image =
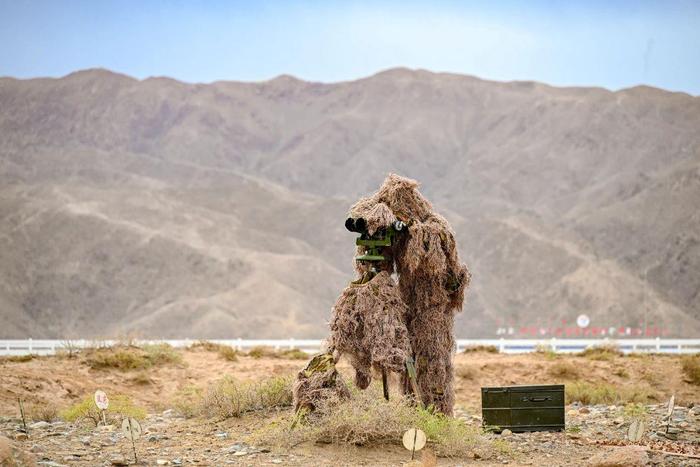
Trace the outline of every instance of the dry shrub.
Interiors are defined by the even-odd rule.
[[[82,400],[59,413],[60,418],[69,422],[78,422],[91,421],[96,426],[101,422],[102,418],[101,412],[95,404],[93,395],[86,395]],[[131,417],[141,420],[145,419],[146,415],[146,410],[135,405],[129,396],[116,394],[110,397],[108,409],[105,412],[106,419],[111,422],[118,422],[120,418]]]
[[[613,372],[613,374],[619,377],[624,378],[629,378],[629,373],[625,368],[619,367],[621,368],[616,368]]]
[[[256,382],[239,382],[230,377],[225,377],[209,387],[202,401],[202,411],[205,415],[222,418],[239,417],[244,414],[252,411],[282,407],[288,407],[292,405],[292,383],[290,377],[276,377]]]
[[[686,378],[686,381],[692,384],[696,385],[700,385],[700,355],[694,355],[690,356],[682,356],[681,363],[682,371]]]
[[[57,406],[51,402],[42,402],[44,401],[27,404],[25,410],[27,416],[30,420],[52,422],[59,418],[59,412]]]
[[[464,349],[463,353],[498,353],[500,352],[498,347],[493,345],[470,345]]]
[[[39,357],[35,354],[27,354],[25,355],[2,356],[0,356],[0,363],[6,362],[15,363],[19,363],[28,362]]]
[[[624,355],[619,349],[618,345],[612,344],[589,347],[583,351],[577,355],[593,360],[600,361],[611,361],[616,357],[620,357]]]
[[[179,389],[175,394],[171,400],[171,404],[178,413],[187,418],[191,418],[197,416],[202,412],[203,398],[204,389],[193,385],[189,385]]]
[[[639,386],[616,386],[605,383],[594,384],[585,382],[578,381],[565,385],[567,403],[578,402],[587,405],[638,403],[647,403],[653,400],[657,400],[657,396],[654,392],[647,388]]]
[[[555,363],[548,369],[548,373],[552,376],[556,378],[569,379],[576,379],[580,377],[579,368],[573,364],[569,362],[560,361]]]
[[[225,360],[229,361],[234,362],[238,361],[238,351],[231,346],[221,345],[218,350],[218,355]]]
[[[109,347],[94,348],[86,351],[84,362],[93,369],[101,369],[112,368],[122,370],[146,369],[156,365],[182,363],[182,357],[173,347],[165,343],[146,345],[142,347],[120,345]]]
[[[294,415],[283,415],[251,435],[250,443],[287,448],[303,442],[317,442],[343,445],[370,446],[389,444],[399,444],[405,430],[414,427],[421,428],[426,434],[432,447],[440,456],[459,457],[475,451],[487,451],[493,446],[480,433],[477,428],[471,427],[464,422],[427,409],[423,409],[413,406],[404,398],[396,397],[387,402],[382,398],[379,385],[375,385],[365,391],[354,391],[350,399],[331,398],[324,399],[315,412],[309,415],[305,423],[298,424],[291,428],[295,420]]]

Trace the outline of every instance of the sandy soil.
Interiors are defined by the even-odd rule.
[[[251,452],[243,458],[232,457],[231,446],[242,441],[254,430],[265,425],[273,414],[255,414],[241,418],[220,421],[195,419],[189,420],[164,414],[178,390],[188,386],[204,387],[226,374],[241,380],[252,380],[277,375],[295,374],[306,362],[299,360],[242,357],[236,362],[228,362],[215,353],[199,349],[182,352],[184,363],[151,368],[147,374],[151,384],[142,384],[140,371],[91,370],[79,358],[71,359],[51,357],[37,358],[27,362],[0,361],[0,428],[7,437],[14,438],[18,415],[17,398],[22,397],[26,404],[49,402],[63,408],[99,388],[110,394],[128,394],[139,404],[147,408],[150,414],[144,425],[152,441],[142,440],[140,448],[144,464],[152,465],[158,459],[203,465],[238,463],[246,465],[398,465],[406,463],[410,457],[400,446],[361,448],[315,445],[301,445],[285,452]],[[687,407],[700,402],[700,387],[684,382],[679,357],[668,356],[615,357],[608,361],[600,361],[578,356],[553,357],[544,354],[510,355],[475,352],[456,356],[457,415],[477,426],[480,422],[480,387],[492,385],[569,383],[577,379],[593,383],[608,383],[620,387],[643,387],[654,396],[649,402],[652,412],[662,412],[665,401],[674,393],[678,406]],[[625,426],[614,421],[619,415],[616,408],[593,408],[592,414],[570,405],[567,409],[567,424],[583,427],[583,433],[544,433],[529,435],[512,435],[513,455],[481,459],[439,459],[439,465],[471,464],[492,465],[507,463],[514,465],[584,465],[591,456],[620,449],[607,446],[624,439]],[[101,465],[115,456],[132,457],[129,444],[116,433],[86,430],[69,424],[58,425],[34,431],[30,439],[15,441],[25,450],[33,449],[38,459],[69,465]],[[662,457],[650,457],[663,465],[695,465],[692,458]],[[692,410],[683,417],[687,433],[700,431],[700,416],[696,421]],[[682,442],[700,448],[697,436],[687,437]],[[578,374],[560,376],[562,365]],[[350,368],[344,363],[340,371],[350,377]]]

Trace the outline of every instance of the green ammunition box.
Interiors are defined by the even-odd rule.
[[[498,432],[508,429],[514,432],[541,431],[560,431],[565,429],[564,385],[542,385],[540,386],[525,386],[487,387],[481,388],[482,400],[482,418],[484,427],[490,427]]]

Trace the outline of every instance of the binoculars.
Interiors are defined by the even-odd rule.
[[[366,254],[357,257],[356,261],[383,261],[386,259],[381,253],[381,248],[392,246],[395,236],[407,227],[405,223],[401,221],[396,221],[392,224],[386,227],[378,229],[372,236],[367,232],[367,224],[365,218],[347,218],[345,222],[345,227],[351,232],[359,233],[361,235],[356,240],[356,246],[363,246],[367,248]]]

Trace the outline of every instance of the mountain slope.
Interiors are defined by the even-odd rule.
[[[462,255],[474,272],[474,284],[456,328],[460,336],[492,335],[498,325],[548,327],[587,312],[595,327],[637,327],[642,321],[676,335],[696,335],[700,330],[700,131],[700,98],[643,87],[614,92],[593,88],[557,88],[530,82],[497,83],[466,76],[394,69],[360,80],[333,84],[307,83],[288,76],[261,83],[186,84],[162,77],[140,81],[104,70],[83,70],[60,79],[0,80],[0,299],[3,336],[113,335],[127,331],[162,337],[323,336],[330,306],[351,274],[352,236],[341,227],[347,209],[356,197],[376,189],[388,171],[414,177],[456,229]]]

